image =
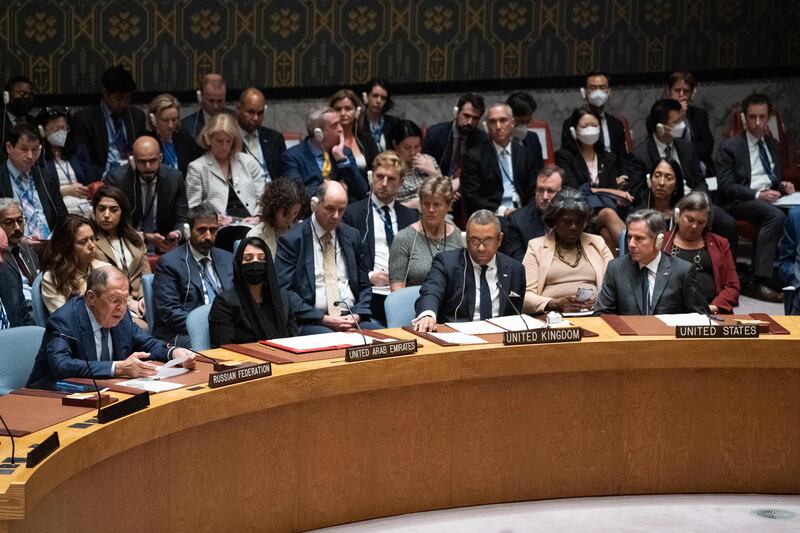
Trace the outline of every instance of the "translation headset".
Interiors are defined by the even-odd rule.
[[[157,119],[155,114],[153,113],[149,113],[148,116],[151,124],[155,129],[157,126]]]
[[[586,90],[584,87],[580,87],[579,90],[581,97],[585,101],[587,97]]]
[[[656,126],[656,130],[659,136],[663,136],[665,133],[665,126],[661,123],[657,123]]]
[[[368,95],[366,91],[363,91],[362,94],[362,101],[366,104],[368,100]]]
[[[453,109],[453,117],[454,119],[457,118],[459,112],[459,108],[458,106],[454,106]]]
[[[656,237],[655,246],[657,250],[661,250],[662,247],[664,242],[665,236],[664,232],[659,232]]]
[[[460,300],[456,308],[454,315],[456,320],[458,320],[458,312],[463,302],[465,297],[466,283],[466,276],[467,266],[469,262],[467,255],[467,250],[463,248],[464,262],[464,266],[462,278],[462,289],[461,293]]]
[[[10,103],[10,95],[8,91],[3,91],[3,101],[6,106]]]
[[[323,131],[318,127],[313,129],[313,134],[314,138],[318,143],[322,143],[324,136]]]
[[[577,141],[578,137],[577,138],[577,133],[575,127],[570,127],[569,130],[573,140]]]
[[[369,202],[367,206],[364,224],[366,229],[364,235],[361,240],[362,245],[366,240],[369,233],[369,223],[368,223],[372,208],[373,203],[371,198],[373,182],[373,177],[374,175],[372,170],[367,170],[368,193],[367,198],[368,202]]]

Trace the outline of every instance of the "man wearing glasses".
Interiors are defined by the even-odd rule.
[[[434,257],[430,271],[420,290],[420,296],[415,305],[418,314],[413,323],[417,331],[435,331],[437,323],[480,320],[515,314],[521,309],[526,285],[524,268],[520,262],[504,254],[497,252],[503,238],[498,217],[488,210],[479,210],[472,214],[467,223],[467,249],[442,252]]]
[[[39,273],[39,258],[36,251],[29,245],[24,237],[25,220],[19,203],[10,198],[0,198],[0,229],[4,230],[8,240],[8,249],[4,254],[4,261],[17,272],[21,280],[24,297],[27,303],[28,311],[31,311],[31,289],[34,279]]]

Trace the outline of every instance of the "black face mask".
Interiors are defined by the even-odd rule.
[[[32,97],[26,97],[22,98],[18,98],[8,103],[8,110],[17,117],[23,117],[27,115],[30,111],[34,105],[34,101]]]
[[[266,262],[252,262],[250,263],[246,263],[241,266],[245,279],[249,285],[256,285],[260,284],[264,281],[264,277],[266,270]]]

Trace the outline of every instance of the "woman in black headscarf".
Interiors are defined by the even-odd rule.
[[[261,340],[294,336],[298,334],[295,315],[290,306],[289,293],[285,290],[279,288],[271,254],[263,240],[257,237],[248,237],[241,241],[236,252],[234,262],[234,282],[232,288],[218,295],[214,300],[209,316],[210,339],[213,346],[254,342]]]

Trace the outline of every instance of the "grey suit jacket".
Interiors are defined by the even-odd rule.
[[[687,262],[662,253],[657,272],[651,302],[651,315],[695,312],[704,314],[708,313],[708,308],[699,290],[693,265]],[[598,297],[597,310],[602,313],[622,315],[643,315],[642,284],[642,274],[638,264],[633,261],[630,255],[625,255],[611,261],[608,265],[604,278],[602,288]]]

